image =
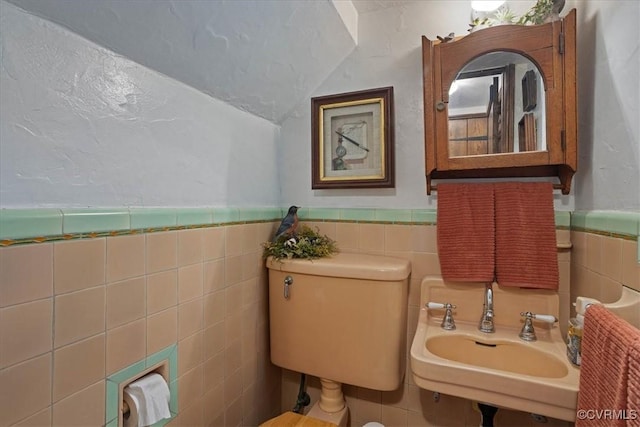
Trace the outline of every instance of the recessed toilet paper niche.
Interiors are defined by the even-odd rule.
[[[118,390],[118,427],[124,427],[137,426],[137,420],[140,415],[136,406],[136,399],[124,390],[132,384],[139,384],[146,379],[157,382],[159,380],[158,375],[163,379],[168,393],[168,385],[170,382],[169,360],[163,360],[126,380],[119,383]],[[167,423],[171,418],[163,420]],[[147,425],[147,423],[142,424]]]
[[[147,356],[120,370],[113,373],[107,377],[105,395],[105,416],[104,427],[122,427],[122,392],[125,386],[136,379],[155,371],[165,379],[169,378],[170,402],[170,412],[174,418],[178,412],[178,393],[179,395],[177,375],[178,370],[177,355],[177,344],[175,343]],[[168,419],[158,423],[155,427],[160,427],[172,421]]]

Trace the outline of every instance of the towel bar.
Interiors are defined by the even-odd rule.
[[[553,184],[553,189],[556,190],[563,190],[564,188],[563,184]],[[429,187],[430,191],[437,191],[437,184],[431,184]]]

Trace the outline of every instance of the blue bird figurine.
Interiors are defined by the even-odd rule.
[[[301,208],[294,205],[289,207],[287,215],[283,218],[277,230],[273,239],[273,242],[277,241],[280,236],[285,235],[294,235],[298,225],[298,218],[297,211]]]

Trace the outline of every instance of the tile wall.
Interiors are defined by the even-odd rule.
[[[575,230],[571,231],[571,239],[573,243],[571,273],[572,280],[571,293],[572,302],[578,296],[585,296],[597,299],[606,303],[615,302],[620,298],[622,289],[621,285],[640,291],[640,263],[638,259],[638,241],[625,236]]]
[[[0,247],[0,426],[73,425],[105,425],[105,394],[107,377],[173,344],[177,344],[178,417],[170,424],[189,426],[253,425],[276,414],[280,407],[280,370],[269,363],[266,276],[261,257],[261,242],[269,238],[276,224],[267,222],[66,240]]]
[[[267,275],[262,263],[260,243],[270,238],[282,210],[240,212],[236,209],[175,211],[168,209],[132,209],[125,212],[84,212],[72,210],[0,211],[0,426],[71,425],[68,414],[74,412],[77,425],[103,425],[105,421],[105,385],[107,377],[170,345],[178,345],[178,416],[170,425],[224,426],[254,425],[294,406],[300,375],[270,365],[268,350],[268,303],[266,297]],[[576,292],[608,301],[615,299],[621,284],[640,289],[640,270],[638,244],[639,215],[611,223],[611,215],[572,214],[556,212],[558,244],[574,248],[559,250],[561,313],[560,326],[565,327]],[[412,261],[407,324],[409,345],[417,323],[420,281],[425,275],[439,274],[434,210],[304,209],[299,213],[305,222],[336,240],[342,251],[391,255]],[[479,416],[469,401],[442,395],[437,403],[432,393],[414,386],[409,369],[401,389],[386,393],[345,385],[345,392],[355,426],[367,421],[380,421],[388,426],[479,425]],[[500,410],[497,421],[504,425],[536,425],[528,413]],[[318,380],[310,377],[308,390],[314,402],[320,394]],[[549,425],[568,425],[555,419]]]

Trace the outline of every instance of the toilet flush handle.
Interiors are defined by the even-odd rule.
[[[284,280],[284,297],[285,299],[289,299],[290,295],[290,292],[289,287],[293,284],[293,280],[292,276],[286,276]]]

